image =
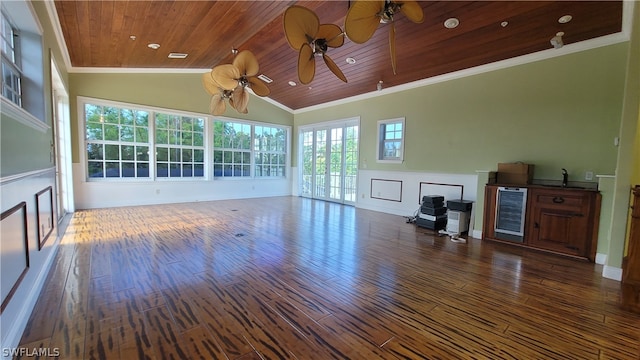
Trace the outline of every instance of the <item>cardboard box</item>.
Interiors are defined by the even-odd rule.
[[[533,181],[534,165],[530,164],[521,163],[498,163],[498,171],[496,177],[496,182],[499,184],[509,184],[524,185],[529,184]]]

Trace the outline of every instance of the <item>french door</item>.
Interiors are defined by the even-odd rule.
[[[63,83],[55,62],[51,61],[53,114],[53,149],[55,154],[56,190],[56,211],[58,218],[58,223],[67,213],[75,212],[73,189],[71,147],[69,103],[69,95]]]
[[[300,138],[302,156],[300,157],[301,181],[301,196],[343,203],[355,203],[357,196],[357,178],[359,127],[357,120],[351,120],[346,122],[336,123],[326,126],[301,129]]]

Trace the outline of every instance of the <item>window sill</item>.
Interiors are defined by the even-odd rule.
[[[403,160],[387,160],[377,159],[376,161],[377,163],[386,164],[402,164],[403,162]]]
[[[20,123],[27,126],[44,133],[51,128],[48,124],[37,118],[25,110],[9,100],[3,96],[0,96],[1,100],[2,109],[2,113],[5,114]]]

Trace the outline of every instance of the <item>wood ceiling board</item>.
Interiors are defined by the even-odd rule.
[[[287,83],[291,80],[297,82],[297,52],[289,47],[285,37],[282,21],[284,12],[289,5],[296,3],[317,13],[321,23],[343,25],[350,1],[59,1],[55,3],[73,67],[84,67],[205,69],[233,61],[232,48],[253,51],[260,65],[260,72],[274,80],[269,86],[272,99],[292,109],[297,109],[374,91],[378,80],[383,79],[385,88],[552,48],[549,40],[559,31],[565,31],[564,43],[568,44],[619,32],[622,25],[622,1],[434,1],[420,1],[425,17],[422,24],[414,24],[402,14],[396,16],[397,75],[392,73],[388,41],[389,24],[381,24],[367,44],[356,44],[347,39],[342,47],[327,52],[348,79],[346,85],[329,71],[320,57],[316,62],[316,76],[309,86],[290,87]],[[460,19],[460,27],[453,29],[445,29],[442,22],[451,17]],[[167,59],[168,52],[181,52],[190,54],[185,60]],[[570,13],[574,18],[569,24],[558,24],[558,17]],[[153,41],[162,45],[159,50],[151,50],[146,46]],[[353,65],[345,62],[345,57],[354,57],[358,62]],[[510,23],[505,29],[499,25],[505,20]],[[129,39],[129,35],[137,35],[135,42]]]

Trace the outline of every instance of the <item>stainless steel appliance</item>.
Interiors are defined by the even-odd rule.
[[[524,238],[525,217],[527,198],[527,189],[515,187],[499,187],[497,193],[495,224],[495,237],[499,239],[517,242],[523,242]]]

